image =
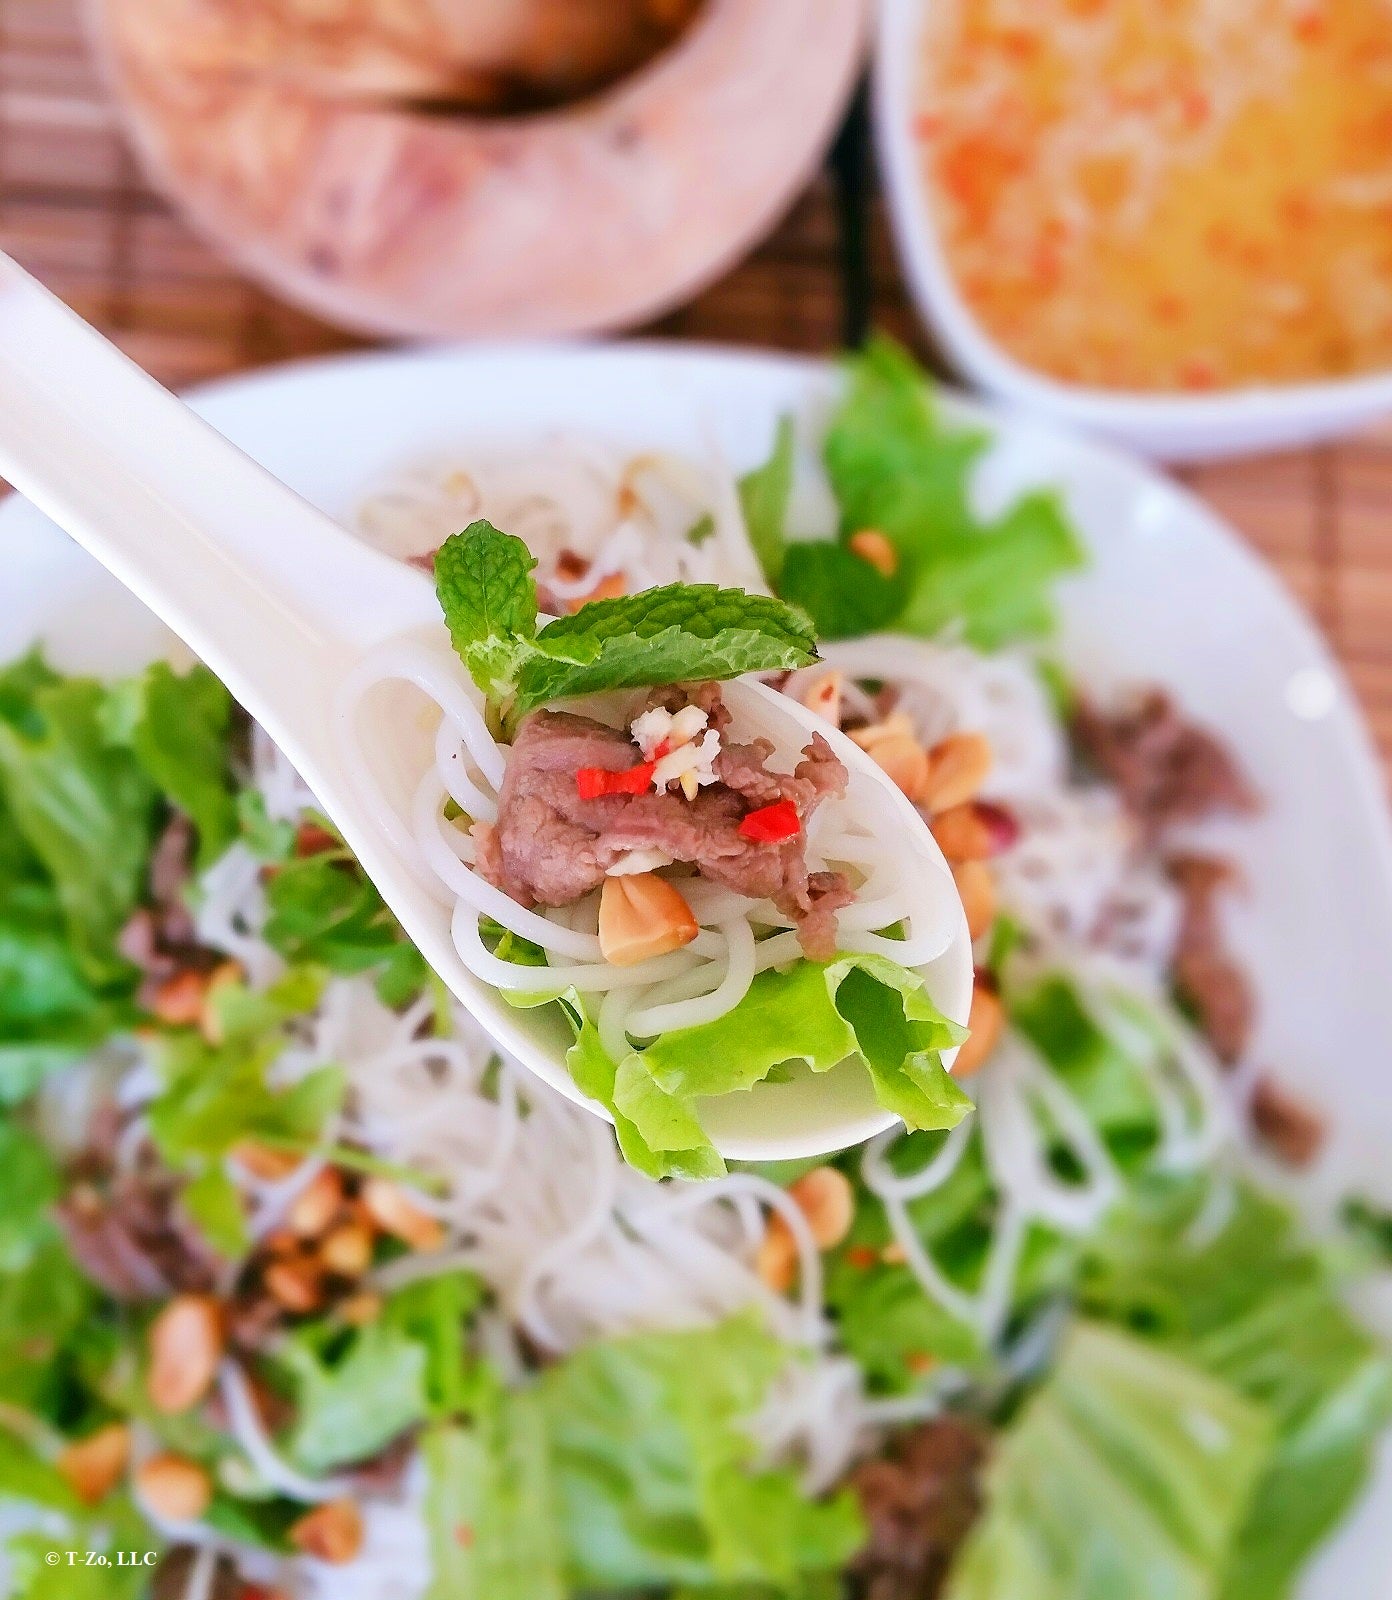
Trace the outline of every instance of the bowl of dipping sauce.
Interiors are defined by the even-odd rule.
[[[882,0],[875,84],[877,133],[894,226],[912,295],[948,360],[975,386],[1170,459],[1195,459],[1304,443],[1341,432],[1392,408],[1392,17],[1378,0],[1031,0]]]

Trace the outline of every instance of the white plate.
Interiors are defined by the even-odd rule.
[[[1332,1112],[1334,1135],[1317,1181],[1329,1192],[1355,1185],[1392,1199],[1392,840],[1376,762],[1352,697],[1322,642],[1267,569],[1196,499],[1120,453],[952,400],[951,414],[990,425],[997,438],[977,484],[984,505],[1034,485],[1058,485],[1094,556],[1090,570],[1063,588],[1063,656],[1089,685],[1140,679],[1160,682],[1233,745],[1268,802],[1262,818],[1231,833],[1249,888],[1233,915],[1234,942],[1262,991],[1257,1053]],[[816,425],[836,391],[829,367],[789,359],[629,344],[611,348],[476,350],[364,355],[282,368],[212,386],[195,396],[196,407],[227,435],[330,514],[348,522],[363,495],[403,460],[485,438],[527,440],[555,428],[593,430],[633,444],[708,452],[713,441],[739,471],[765,457],[778,414],[791,409]],[[168,637],[131,598],[24,502],[0,506],[0,660],[43,637],[59,664],[79,671],[127,668],[169,645]],[[1377,1491],[1325,1552],[1305,1592],[1309,1600],[1380,1596],[1392,1561],[1392,1460]]]
[[[922,66],[923,19],[932,0],[881,0],[874,70],[874,105],[877,148],[886,185],[892,226],[912,298],[955,370],[978,389],[1047,417],[1104,434],[1165,460],[1198,460],[1286,447],[1338,435],[1392,410],[1392,371],[1341,379],[1243,388],[1209,395],[1175,396],[1113,391],[1057,381],[1016,361],[988,335],[961,297],[941,247],[922,174],[921,156],[913,132]]]

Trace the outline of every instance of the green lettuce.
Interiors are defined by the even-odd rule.
[[[111,984],[132,971],[115,949],[117,935],[141,897],[158,818],[156,788],[131,750],[109,742],[105,729],[106,688],[88,679],[58,680],[30,659],[7,670],[0,687],[0,786],[8,821],[51,885],[73,951],[83,975],[94,985]]]
[[[347,1336],[346,1349],[336,1349],[335,1330],[318,1325],[296,1331],[277,1354],[277,1363],[292,1379],[296,1404],[296,1422],[284,1443],[290,1455],[307,1473],[320,1474],[369,1458],[426,1417],[426,1348],[397,1322],[379,1319]]]
[[[1053,1370],[999,1441],[986,1476],[986,1507],[948,1576],[945,1600],[1217,1600],[1225,1568],[1269,1455],[1271,1424],[1263,1409],[1191,1364],[1119,1330],[1080,1322],[1068,1334]]]
[[[783,553],[778,592],[810,613],[822,637],[848,637],[887,628],[932,637],[956,626],[970,642],[987,649],[1048,630],[1053,621],[1051,590],[1060,577],[1084,564],[1084,551],[1056,495],[1037,491],[1024,495],[995,518],[983,518],[971,505],[971,477],[990,440],[985,433],[944,425],[922,374],[907,354],[887,338],[877,338],[849,361],[849,382],[823,444],[825,465],[841,513],[837,541],[794,543]],[[876,529],[889,539],[899,559],[895,572],[886,578],[850,550],[849,539],[863,529]]]
[[[200,664],[181,674],[162,661],[151,664],[141,675],[113,685],[108,692],[102,720],[109,741],[129,747],[150,779],[171,804],[190,818],[198,832],[198,864],[205,867],[221,855],[237,833],[236,805],[229,763],[229,739],[234,704],[221,682]]]
[[[813,1072],[823,1072],[857,1055],[869,1071],[878,1101],[914,1127],[949,1128],[971,1111],[971,1103],[943,1066],[940,1053],[965,1037],[965,1029],[945,1018],[931,1002],[920,976],[879,955],[842,955],[826,965],[803,960],[758,974],[741,1002],[713,1023],[671,1031],[616,1063],[607,1053],[578,993],[547,991],[542,982],[545,954],[527,941],[505,933],[495,947],[501,959],[538,967],[538,989],[532,993],[506,992],[508,1002],[524,1008],[559,1001],[576,1037],[566,1061],[577,1086],[611,1113],[625,1160],[650,1176],[702,1179],[723,1175],[726,1166],[699,1122],[698,1100],[750,1088],[799,1061]]]
[[[284,861],[266,884],[267,915],[262,936],[287,962],[319,965],[338,975],[374,974],[384,1004],[402,1006],[420,992],[428,980],[428,968],[373,884],[363,873],[345,846]]]
[[[1330,1264],[1303,1239],[1286,1208],[1243,1183],[1236,1186],[1225,1223],[1210,1239],[1196,1246],[1183,1243],[1212,1198],[1205,1184],[1191,1184],[1129,1207],[1089,1246],[1081,1293],[1088,1310],[1144,1330],[1147,1338],[1223,1381],[1271,1416],[1275,1443],[1236,1542],[1221,1591],[1222,1600],[1275,1600],[1288,1593],[1305,1560],[1348,1509],[1367,1477],[1378,1439],[1392,1416],[1392,1359],[1341,1305]]]
[[[855,1505],[847,1494],[822,1503],[808,1500],[790,1471],[758,1469],[743,1423],[759,1406],[790,1355],[750,1317],[706,1329],[597,1341],[549,1367],[529,1390],[486,1393],[473,1420],[433,1429],[424,1444],[432,1481],[426,1505],[436,1568],[431,1600],[555,1600],[572,1593],[663,1590],[673,1585],[770,1597],[805,1593],[808,1578],[837,1571],[861,1543],[863,1532]]]
[[[879,956],[843,955],[826,964],[803,960],[758,974],[741,1002],[714,1022],[668,1032],[618,1065],[614,1102],[650,1148],[659,1152],[688,1148],[700,1129],[693,1101],[750,1088],[789,1063],[801,1062],[813,1072],[823,1072],[858,1054],[870,1074],[878,1102],[914,1127],[951,1128],[971,1110],[971,1102],[942,1066],[941,1052],[964,1038],[964,1029],[946,1019],[928,997],[921,976]]]

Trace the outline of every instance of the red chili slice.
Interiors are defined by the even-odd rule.
[[[580,768],[576,774],[577,791],[582,799],[591,799],[614,794],[641,794],[651,786],[656,763],[649,761],[621,771],[614,771],[597,767]]]
[[[759,842],[779,842],[798,835],[801,825],[795,804],[790,799],[783,799],[750,812],[740,822],[738,831],[743,837]]]

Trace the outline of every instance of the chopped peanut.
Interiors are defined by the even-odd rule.
[[[586,604],[594,601],[621,597],[627,592],[625,580],[621,573],[612,573],[604,577],[590,590],[567,601],[566,609],[573,614]]]
[[[1000,1037],[1004,1023],[1004,1011],[999,997],[993,988],[978,979],[974,986],[968,1023],[970,1031],[968,1038],[961,1046],[951,1070],[954,1076],[960,1078],[970,1077],[979,1070],[989,1057]]]
[[[843,679],[839,671],[832,669],[820,674],[808,684],[801,697],[801,702],[805,707],[838,727],[840,723]]]
[[[446,1235],[443,1224],[413,1201],[401,1187],[385,1178],[371,1176],[363,1186],[361,1198],[368,1215],[379,1228],[418,1251],[434,1251],[444,1243]]]
[[[929,823],[933,835],[949,862],[986,859],[1010,847],[1018,836],[1018,826],[1010,813],[999,807],[978,801],[970,801],[938,813]]]
[[[974,941],[986,931],[994,920],[997,904],[997,896],[994,877],[989,867],[981,860],[958,861],[952,868],[954,881],[965,912],[970,938]]]
[[[975,798],[990,771],[993,753],[988,740],[978,733],[965,732],[950,735],[937,743],[928,753],[929,770],[924,804],[931,812],[944,811]]]
[[[115,1487],[125,1472],[130,1452],[130,1431],[125,1423],[113,1422],[66,1446],[56,1460],[57,1470],[80,1500],[89,1505],[96,1505]]]
[[[884,533],[876,529],[862,529],[851,536],[847,546],[853,554],[870,565],[885,578],[892,578],[898,570],[899,558],[897,549]]]
[[[371,1230],[360,1222],[346,1222],[338,1225],[325,1235],[320,1247],[320,1259],[325,1268],[337,1276],[355,1278],[365,1272],[371,1263],[373,1252],[373,1236]]]
[[[150,1457],[135,1472],[135,1485],[138,1498],[149,1511],[165,1520],[182,1523],[197,1520],[207,1509],[212,1499],[213,1485],[209,1473],[198,1462],[170,1453]]]
[[[695,939],[700,929],[690,908],[678,889],[652,871],[605,878],[601,893],[598,926],[599,943],[605,960],[616,966],[627,966],[681,948]]]
[[[927,753],[915,738],[903,735],[892,735],[872,743],[867,753],[915,805],[923,801],[929,780],[929,759]]]
[[[796,1281],[798,1265],[798,1253],[796,1241],[790,1227],[779,1213],[775,1212],[770,1215],[767,1229],[758,1249],[755,1260],[756,1271],[761,1280],[776,1293],[787,1293]]]
[[[296,1235],[302,1238],[314,1238],[322,1234],[336,1218],[344,1202],[344,1187],[342,1175],[335,1167],[327,1166],[320,1169],[292,1203],[286,1215],[286,1226]]]
[[[239,962],[231,960],[222,963],[213,970],[206,987],[198,1020],[200,1030],[209,1043],[216,1045],[223,1043],[223,1033],[216,1002],[220,991],[243,980],[244,972]]]
[[[849,730],[849,737],[869,754],[877,742],[893,737],[916,737],[912,721],[905,713],[894,711],[881,721]]]
[[[235,1161],[252,1177],[268,1182],[277,1182],[289,1176],[300,1163],[302,1158],[293,1152],[279,1150],[252,1140],[242,1140],[233,1147],[231,1153]]]
[[[361,1549],[364,1532],[361,1514],[356,1504],[349,1499],[339,1499],[319,1505],[292,1524],[288,1532],[289,1541],[303,1553],[319,1560],[333,1564],[345,1564],[355,1559]]]
[[[368,1325],[379,1317],[383,1308],[383,1301],[380,1295],[367,1291],[362,1291],[345,1298],[337,1307],[337,1314],[341,1320],[351,1326],[359,1327]]]
[[[159,1020],[172,1026],[186,1026],[201,1023],[209,979],[207,974],[190,969],[178,973],[161,984],[155,993],[150,1009]]]
[[[224,1339],[221,1313],[216,1301],[205,1294],[181,1294],[166,1304],[152,1324],[149,1332],[150,1362],[146,1383],[148,1396],[157,1409],[170,1415],[185,1411],[202,1399],[212,1384],[223,1351]]]
[[[885,1245],[880,1252],[879,1259],[883,1264],[892,1266],[905,1264],[908,1258],[907,1252],[902,1244],[896,1240]]]
[[[788,1193],[806,1218],[815,1243],[820,1250],[829,1250],[842,1242],[849,1232],[854,1218],[854,1193],[851,1183],[840,1170],[826,1165],[813,1169],[788,1187]]]
[[[316,1310],[322,1305],[324,1296],[323,1276],[317,1262],[305,1257],[286,1257],[271,1261],[263,1269],[262,1280],[266,1290],[284,1310],[294,1315],[302,1315]]]

